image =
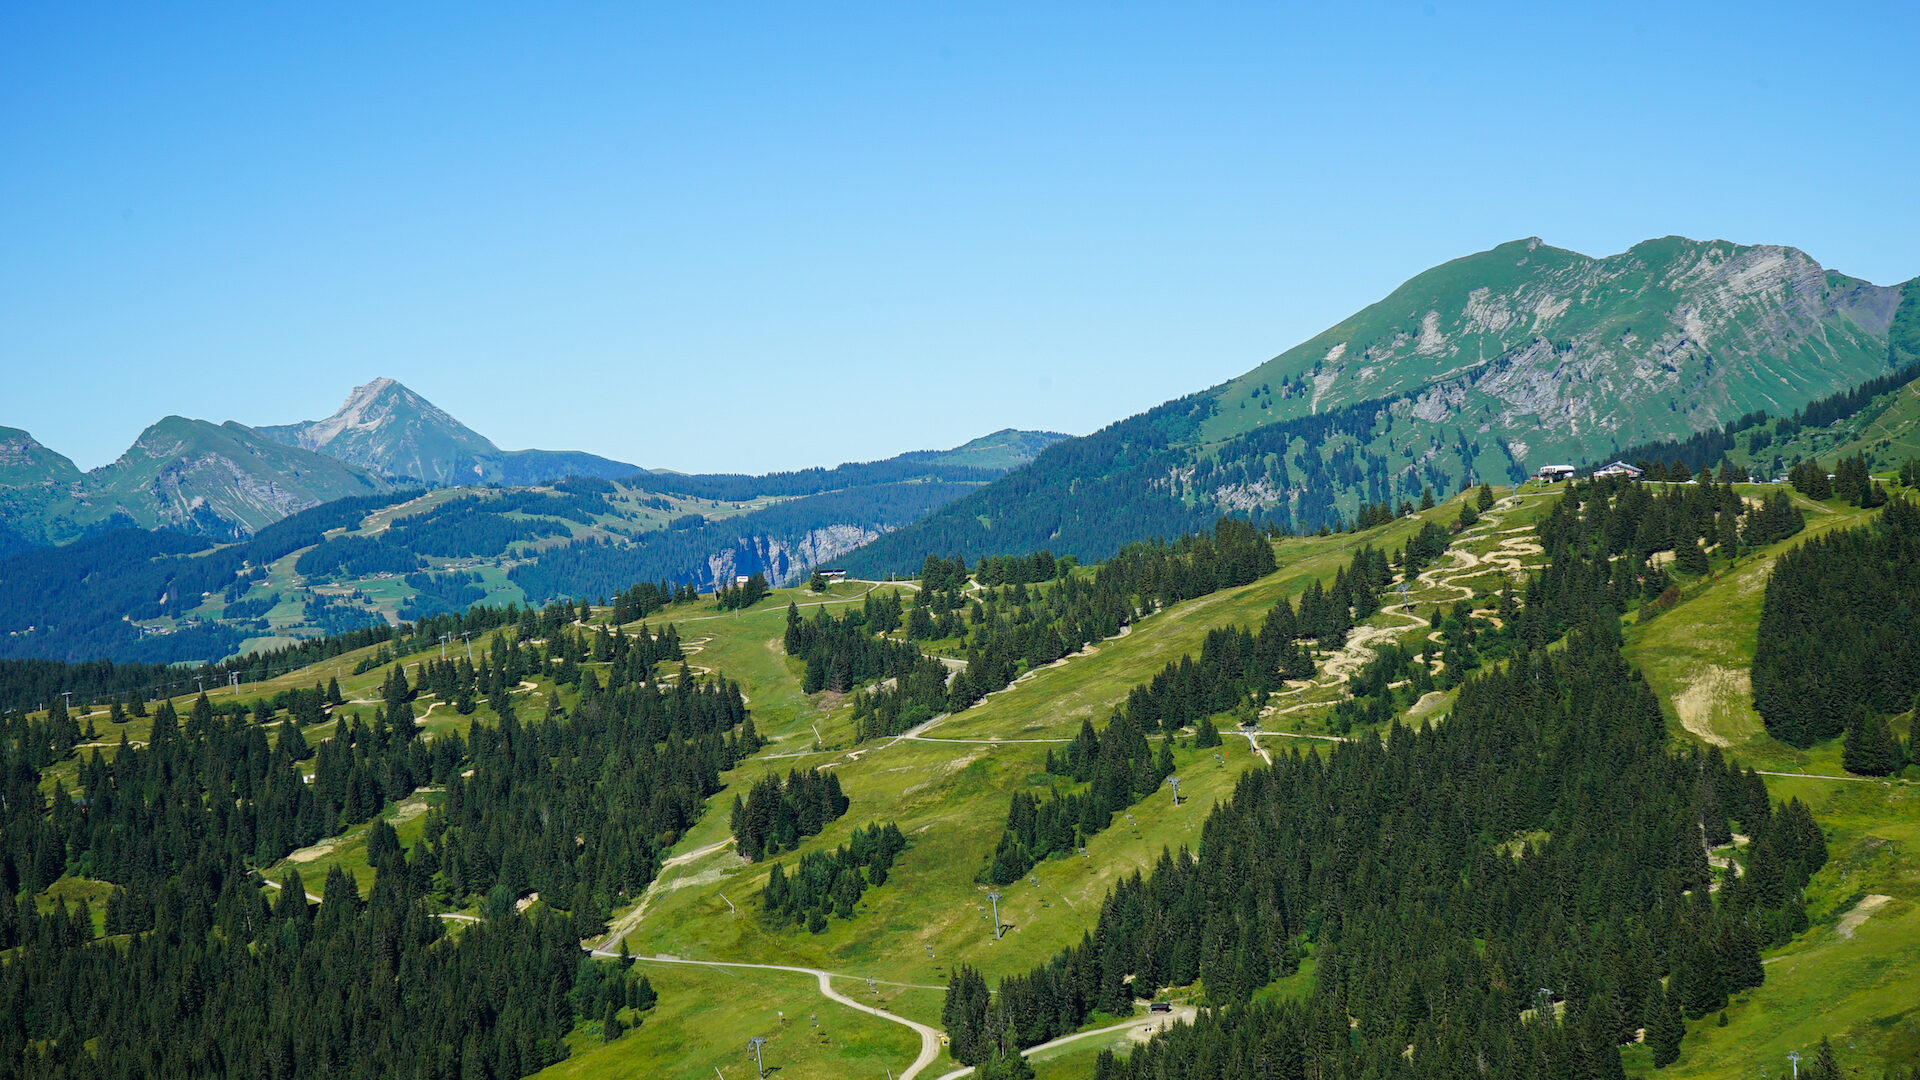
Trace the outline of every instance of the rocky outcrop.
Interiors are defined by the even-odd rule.
[[[795,539],[766,536],[744,537],[733,547],[710,555],[707,562],[711,582],[730,584],[736,577],[762,572],[773,585],[790,585],[805,579],[814,567],[824,565],[883,534],[880,530],[856,525],[836,524],[815,528]]]

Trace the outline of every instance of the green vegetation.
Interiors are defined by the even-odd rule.
[[[1383,715],[1418,719],[1421,731],[1408,746],[1452,747],[1485,723],[1486,695],[1474,680],[1501,680],[1516,656],[1566,673],[1555,678],[1598,679],[1601,652],[1580,652],[1560,639],[1578,620],[1578,605],[1555,600],[1556,592],[1606,596],[1624,621],[1626,657],[1643,668],[1651,695],[1631,713],[1654,726],[1635,736],[1633,760],[1653,767],[1661,747],[1679,772],[1723,769],[1712,789],[1727,818],[1718,834],[1709,824],[1703,870],[1689,861],[1683,875],[1705,873],[1715,899],[1703,903],[1698,886],[1661,910],[1711,943],[1738,942],[1718,928],[1743,889],[1762,892],[1783,835],[1805,836],[1804,827],[1759,826],[1752,822],[1752,784],[1763,781],[1775,807],[1797,797],[1821,826],[1830,858],[1799,898],[1809,927],[1782,946],[1765,947],[1765,982],[1726,992],[1724,1029],[1708,988],[1687,976],[1658,990],[1662,1002],[1670,992],[1682,1015],[1676,1060],[1664,1071],[1683,1076],[1735,1075],[1797,1048],[1811,1058],[1821,1035],[1833,1035],[1837,1059],[1874,1075],[1884,1060],[1904,1061],[1916,1051],[1903,1027],[1912,1017],[1920,873],[1912,863],[1913,788],[1901,784],[1777,776],[1753,779],[1738,766],[1841,776],[1842,747],[1837,737],[1798,751],[1769,737],[1753,711],[1739,690],[1722,688],[1703,712],[1692,699],[1678,707],[1704,662],[1727,669],[1734,684],[1750,670],[1767,571],[1786,549],[1869,519],[1870,511],[1783,494],[1806,522],[1805,535],[1769,542],[1747,528],[1766,514],[1766,487],[1736,486],[1733,505],[1719,486],[1624,486],[1583,488],[1578,515],[1561,506],[1553,491],[1497,494],[1483,510],[1478,490],[1405,518],[1389,516],[1363,532],[1262,540],[1274,554],[1274,570],[1230,587],[1133,605],[1127,621],[1099,639],[1037,664],[1022,655],[1001,687],[960,712],[928,714],[916,731],[856,739],[856,698],[882,690],[878,671],[809,690],[808,663],[785,648],[790,608],[809,626],[820,612],[856,616],[833,620],[872,640],[916,649],[932,663],[984,644],[1006,628],[1030,626],[1020,609],[1046,610],[1062,581],[1093,582],[1100,569],[1061,562],[1047,575],[1022,560],[996,560],[956,579],[949,565],[931,579],[896,585],[825,583],[825,592],[779,589],[738,611],[717,611],[711,599],[686,600],[675,588],[634,590],[615,607],[567,604],[497,615],[477,628],[471,677],[464,668],[465,641],[453,638],[441,663],[441,629],[393,629],[299,670],[242,683],[237,694],[209,698],[218,724],[262,732],[270,749],[284,730],[317,752],[293,763],[297,773],[313,773],[334,736],[345,747],[376,747],[375,727],[396,732],[411,710],[419,744],[458,759],[476,775],[389,796],[381,787],[364,819],[323,830],[316,841],[253,865],[270,886],[260,893],[271,911],[283,892],[326,892],[329,877],[350,879],[361,897],[380,887],[379,863],[394,863],[424,874],[423,904],[443,928],[437,948],[461,945],[484,920],[552,921],[615,957],[623,948],[639,958],[622,984],[635,986],[642,972],[660,998],[646,1011],[593,990],[568,1005],[563,1030],[567,1055],[551,1071],[607,1075],[703,1075],[718,1063],[728,1076],[752,1063],[742,1053],[748,1036],[766,1036],[768,1061],[793,1077],[899,1073],[914,1054],[918,1038],[902,1025],[822,998],[812,974],[666,964],[650,957],[779,964],[826,971],[837,992],[920,1023],[942,1026],[943,987],[961,964],[993,983],[1022,978],[1101,926],[1104,909],[1133,904],[1136,872],[1143,882],[1210,879],[1212,857],[1183,861],[1180,849],[1231,852],[1235,836],[1253,829],[1206,822],[1216,806],[1238,806],[1254,777],[1285,775],[1295,762],[1350,760],[1339,768],[1378,769],[1371,745],[1389,760],[1403,752],[1370,739],[1386,730]],[[619,818],[607,799],[652,805],[637,787],[596,779],[594,715],[606,716],[617,695],[654,695],[668,709],[682,687],[720,693],[733,685],[764,748],[754,752],[741,719],[718,743],[715,774],[668,815],[608,844],[577,823]],[[1395,960],[1366,960],[1354,935],[1390,940],[1393,933],[1356,911],[1345,943],[1325,950],[1327,923],[1260,943],[1268,964],[1264,973],[1247,966],[1248,949],[1201,949],[1192,963],[1212,966],[1166,996],[1194,1004],[1244,997],[1273,1016],[1309,1015],[1332,985],[1344,986],[1349,1001],[1398,1001],[1399,984],[1361,972],[1424,969]],[[1073,747],[1094,748],[1117,709],[1125,716],[1138,687],[1143,697],[1177,704],[1153,711],[1142,738],[1157,779],[1162,758],[1181,782],[1179,805],[1162,784],[1109,815],[1109,825],[1042,852],[1020,871],[979,880],[1010,821],[1009,805],[1046,806],[1054,791],[1079,798],[1097,784],[1095,775],[1075,776]],[[1619,873],[1652,873],[1680,856],[1672,845],[1611,863],[1602,852],[1625,850],[1640,839],[1584,839],[1572,822],[1612,830],[1604,813],[1549,805],[1549,819],[1506,820],[1473,827],[1470,849],[1499,856],[1494,863],[1472,862],[1468,873],[1529,874],[1528,866],[1621,866]],[[1303,624],[1309,607],[1324,614],[1343,582],[1347,627],[1321,641],[1299,639],[1314,661],[1311,678],[1275,682],[1261,700],[1244,688],[1223,697],[1192,692],[1217,689],[1197,674],[1261,626],[1282,603]],[[794,769],[833,779],[846,801],[846,814],[779,840],[782,852],[751,863],[729,838],[734,800],[744,808],[756,784]],[[158,702],[139,718],[123,700],[122,723],[112,723],[105,708],[75,709],[59,723],[71,741],[103,743],[70,754],[54,736],[52,715],[38,714],[29,722],[48,736],[39,791],[80,790],[90,752],[112,763],[122,730],[137,754],[151,737]],[[1084,1076],[1150,1062],[1121,1031],[1035,1053],[1031,1063],[1039,1076]],[[56,914],[64,901],[70,928],[81,910],[95,934],[105,931],[109,901],[126,918],[113,881],[69,871],[35,895],[35,911]],[[1516,976],[1523,983],[1585,987],[1559,991],[1554,1010],[1562,1048],[1595,1045],[1586,1029],[1596,986],[1616,987],[1605,961],[1591,960],[1603,974],[1589,985],[1556,971]],[[1524,575],[1541,568],[1545,549],[1597,544],[1602,536],[1625,538],[1614,562],[1634,568],[1617,580],[1592,562],[1541,576],[1556,585],[1544,594],[1528,589]],[[556,878],[565,868],[588,884],[620,871],[604,856],[625,848],[659,870],[608,889],[603,907],[596,888]],[[1114,1025],[1154,983],[1179,978],[1153,970],[1131,995],[1087,998],[1100,1009],[1083,1015],[1088,1029]],[[453,806],[474,802],[493,776],[526,775],[508,790],[565,793],[559,797],[494,803],[491,811]],[[1404,840],[1446,813],[1395,822],[1395,858],[1414,858],[1420,846]],[[1466,936],[1480,945],[1459,959],[1469,972],[1505,947],[1483,929]],[[1773,914],[1757,923],[1770,943],[1796,923],[1790,907],[1760,905]],[[1653,1068],[1652,1048],[1629,1042],[1620,1053],[1629,1074]],[[577,836],[578,861],[548,857],[541,844],[563,833]],[[926,611],[931,627],[946,619],[953,633],[911,640],[914,611]],[[609,959],[570,976],[603,987],[619,964]],[[1378,1037],[1382,1055],[1400,1034],[1365,1020],[1360,1042]],[[1734,745],[1692,757],[1697,730]],[[1688,541],[1706,558],[1704,567],[1683,567],[1673,554]],[[1592,785],[1541,783],[1534,787],[1570,800]],[[1488,797],[1487,814],[1531,813],[1505,797]],[[1444,805],[1464,813],[1487,792],[1448,795]],[[1659,897],[1663,885],[1607,890],[1608,895]],[[988,889],[997,886],[1003,935],[995,938]],[[1462,790],[1433,779],[1418,786],[1425,798]],[[1893,715],[1888,732],[1902,740],[1909,734],[1910,716]],[[658,752],[671,742],[671,732],[643,723]],[[1648,791],[1629,800],[1648,807],[1664,806],[1650,778]],[[1536,1002],[1516,1000],[1514,1014],[1524,1029]],[[1658,958],[1663,974],[1675,963],[1701,968],[1703,959]],[[1318,811],[1278,815],[1281,820],[1330,820]],[[1732,512],[1734,540],[1722,545],[1722,515]],[[1542,738],[1571,720],[1540,718]],[[1554,905],[1514,900],[1515,910],[1539,912]],[[540,842],[494,846],[491,838],[519,836]],[[1366,879],[1383,889],[1394,875],[1382,870]],[[1533,766],[1507,763],[1494,770],[1502,777]],[[1630,503],[1636,516],[1630,528],[1615,514]],[[328,681],[337,681],[342,704],[329,705]],[[557,829],[544,824],[553,813],[573,816]],[[318,683],[321,720],[306,700]],[[1505,736],[1488,745],[1499,754],[1509,752]],[[1147,1054],[1165,1054],[1170,1043],[1151,1043]],[[1306,918],[1315,906],[1286,901]],[[471,715],[457,708],[462,695],[471,697]],[[1418,979],[1423,994],[1443,979]],[[191,693],[174,707],[188,711],[196,699]],[[317,778],[308,790],[339,790]],[[944,1058],[920,1080],[951,1067]],[[1701,792],[1691,787],[1684,801],[1690,809]],[[1603,492],[1608,517],[1593,514]],[[1426,937],[1446,942],[1451,931],[1433,931]],[[1460,527],[1466,505],[1478,519]],[[1409,1030],[1399,1047],[1424,1038]],[[657,629],[640,638],[641,619]],[[228,718],[227,701],[246,711]],[[91,722],[96,738],[79,733]]]
[[[848,557],[847,564],[863,574],[907,573],[929,552],[968,558],[1047,547],[1091,562],[1142,536],[1191,533],[1225,510],[1306,531],[1357,520],[1364,506],[1416,501],[1424,488],[1450,493],[1482,481],[1519,482],[1541,464],[1607,461],[1624,446],[1687,438],[1761,409],[1791,411],[1890,371],[1890,343],[1911,323],[1913,302],[1893,303],[1900,286],[1879,287],[1828,272],[1797,250],[1667,237],[1598,259],[1523,239],[1427,270],[1376,303],[1234,380],[1169,402],[1085,437],[1047,448],[1029,466]],[[1703,341],[1742,342],[1732,357]],[[1516,387],[1552,385],[1550,395],[1522,395]]]

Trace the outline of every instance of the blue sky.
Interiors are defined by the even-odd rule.
[[[115,458],[145,425],[167,413],[267,425],[328,414],[357,382],[396,377],[505,447],[579,448],[648,466],[753,472],[881,457],[1011,426],[1081,432],[1237,374],[1347,315],[1427,266],[1526,235],[1597,255],[1668,233],[1800,246],[1828,266],[1884,284],[1920,275],[1920,72],[1914,4],[1454,4],[683,5],[361,6],[9,5],[0,8],[0,417],[90,468]]]

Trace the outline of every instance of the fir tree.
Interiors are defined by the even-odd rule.
[[[1886,776],[1896,772],[1904,765],[1902,750],[1885,717],[1857,708],[1847,727],[1842,749],[1842,764],[1845,771],[1866,776]]]
[[[1685,1034],[1685,1023],[1679,1003],[1671,992],[1661,990],[1657,987],[1647,997],[1647,1015],[1644,1022],[1646,1043],[1651,1051],[1653,1064],[1659,1069],[1678,1060],[1680,1047]]]

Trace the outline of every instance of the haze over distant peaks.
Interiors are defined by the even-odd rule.
[[[472,483],[525,484],[577,474],[613,479],[634,474],[639,467],[582,452],[533,450],[505,451],[398,381],[382,377],[355,388],[338,411],[324,419],[255,429],[269,439],[334,457],[390,478],[407,478],[438,485]]]

